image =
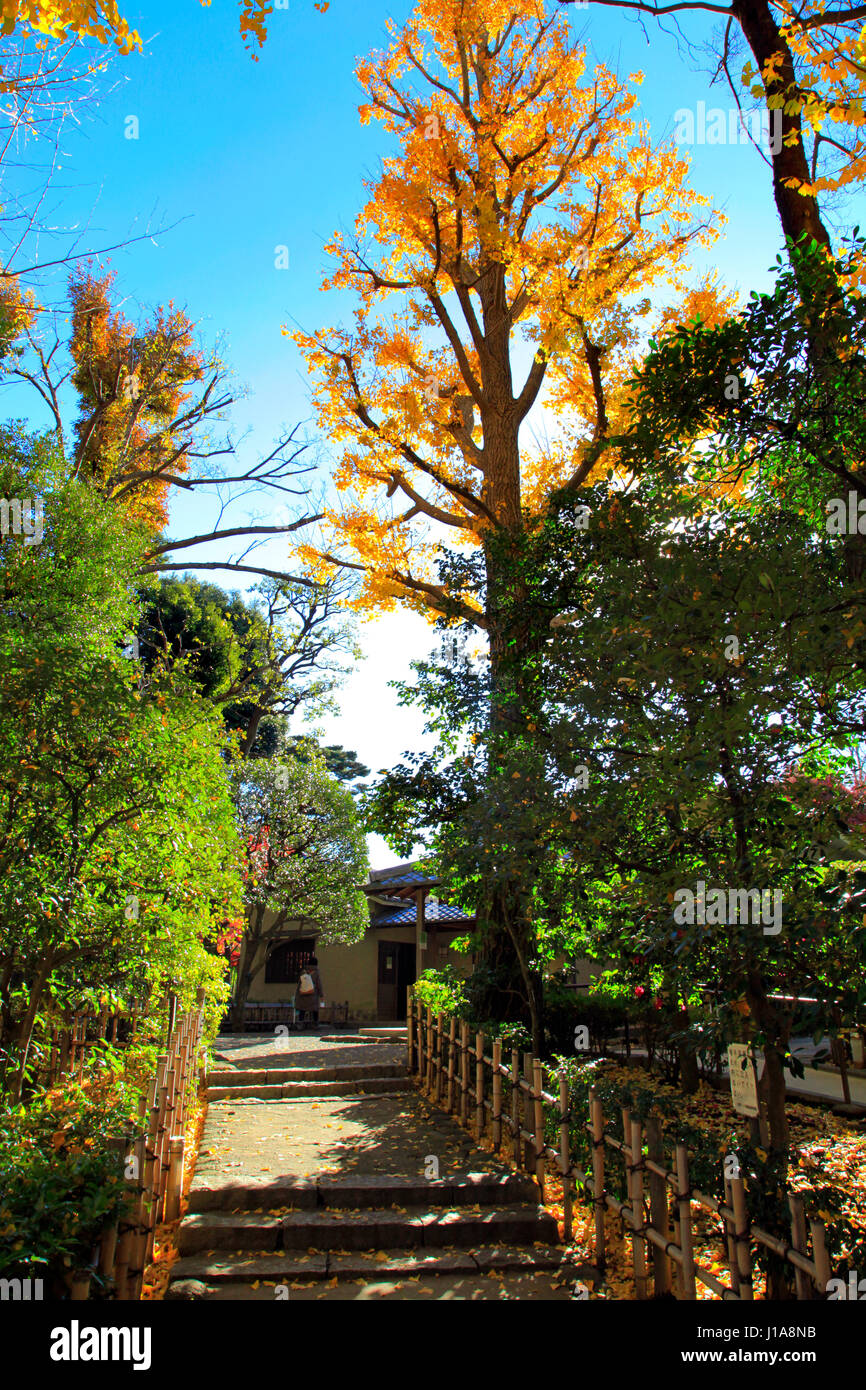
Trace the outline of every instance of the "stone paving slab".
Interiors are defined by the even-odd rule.
[[[297,1280],[324,1281],[363,1278],[370,1281],[409,1277],[419,1274],[486,1274],[492,1272],[560,1272],[559,1276],[596,1282],[598,1271],[561,1247],[536,1243],[529,1247],[475,1247],[470,1250],[458,1250],[453,1248],[380,1250],[376,1252],[338,1249],[313,1253],[290,1250],[267,1253],[252,1253],[247,1251],[202,1253],[182,1257],[172,1267],[173,1282],[193,1280],[210,1285],[271,1280]]]
[[[196,1179],[242,1182],[254,1177],[348,1177],[359,1173],[422,1178],[431,1170],[430,1159],[437,1160],[440,1179],[479,1171],[481,1157],[469,1134],[449,1116],[426,1101],[416,1090],[391,1095],[288,1100],[265,1102],[244,1099],[210,1102],[196,1168]],[[486,1153],[483,1157],[483,1168],[492,1175],[509,1171]]]
[[[329,1067],[357,1064],[368,1065],[378,1063],[407,1063],[407,1049],[405,1044],[386,1042],[330,1041],[315,1033],[303,1032],[277,1036],[269,1034],[253,1035],[219,1035],[213,1054],[220,1067],[271,1069]]]
[[[543,1273],[533,1274],[464,1274],[420,1275],[394,1280],[381,1279],[339,1283],[325,1289],[316,1284],[284,1285],[278,1297],[276,1286],[262,1282],[257,1289],[250,1284],[198,1285],[201,1292],[195,1295],[213,1301],[307,1302],[314,1301],[498,1301],[508,1300],[531,1301],[572,1301],[574,1279]],[[294,1324],[287,1321],[287,1335],[294,1336],[297,1330]]]

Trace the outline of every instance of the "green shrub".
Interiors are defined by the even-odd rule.
[[[463,979],[456,971],[453,965],[448,964],[441,969],[428,969],[422,972],[413,988],[414,998],[424,1007],[430,1007],[435,1015],[440,1013],[465,1017],[466,1000],[465,983]]]
[[[61,1093],[32,1097],[27,1106],[0,1109],[0,1271],[7,1276],[18,1274],[44,1278],[55,1295],[62,1292],[64,1279],[74,1270],[91,1267],[102,1232],[126,1210],[130,1190],[124,1179],[120,1153],[109,1148],[109,1136],[122,1136],[135,1115],[135,1093],[119,1085],[96,1096],[89,1088],[68,1082]]]

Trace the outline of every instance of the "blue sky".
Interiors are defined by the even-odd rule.
[[[116,87],[101,100],[93,118],[65,138],[63,170],[55,185],[56,220],[88,229],[82,244],[97,247],[135,235],[148,226],[179,224],[156,239],[134,244],[111,257],[128,313],[174,298],[212,339],[222,337],[224,358],[250,393],[233,412],[237,431],[251,430],[243,449],[266,451],[281,429],[312,418],[302,361],[280,328],[291,318],[309,330],[340,319],[349,301],[318,291],[326,263],[323,246],[335,229],[349,227],[363,200],[362,180],[373,176],[386,145],[377,123],[361,126],[356,112],[361,93],[353,75],[356,58],[385,43],[384,20],[408,15],[409,3],[333,0],[324,16],[307,0],[293,0],[270,17],[270,38],[257,63],[239,41],[236,4],[221,0],[204,9],[196,0],[160,0],[121,7],[146,40],[145,54],[115,61],[110,72]],[[676,111],[702,102],[727,110],[734,103],[725,86],[710,86],[710,58],[696,51],[716,29],[710,17],[685,13],[682,26],[694,52],[648,22],[645,30],[618,11],[594,7],[568,14],[589,45],[591,57],[626,73],[642,68],[641,110],[656,137],[673,135]],[[698,270],[716,266],[726,281],[743,292],[765,286],[781,243],[767,166],[750,145],[698,145],[693,150],[693,186],[712,194],[730,218],[722,241],[694,262]],[[420,741],[415,714],[395,709],[386,681],[408,674],[409,662],[431,649],[432,630],[414,615],[394,614],[365,625],[360,636],[369,658],[343,691],[341,718],[326,722],[326,738],[352,747],[375,770]],[[179,504],[171,519],[175,536],[206,519],[203,502]],[[288,247],[289,269],[275,270],[275,246]],[[138,118],[138,139],[125,139],[129,116]],[[387,862],[391,854],[377,845],[375,862]],[[210,576],[232,587],[230,575]]]

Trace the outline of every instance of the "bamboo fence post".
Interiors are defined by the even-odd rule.
[[[543,1089],[543,1073],[541,1060],[534,1057],[532,1063],[532,1084],[533,1120],[532,1131],[534,1135],[534,1171],[539,1190],[540,1202],[544,1201],[545,1168],[544,1143],[544,1115],[542,1095]]]
[[[112,1224],[103,1231],[99,1246],[98,1265],[98,1271],[105,1278],[110,1280],[113,1276],[115,1267],[119,1230],[119,1222],[116,1218]]]
[[[823,1296],[826,1292],[827,1284],[831,1276],[831,1266],[826,1247],[826,1232],[824,1223],[818,1220],[810,1220],[809,1222],[812,1240],[813,1256],[816,1273],[816,1281],[818,1292]]]
[[[562,1176],[563,1200],[563,1219],[564,1239],[567,1243],[572,1239],[573,1229],[572,1198],[573,1180],[571,1172],[569,1091],[567,1075],[564,1069],[559,1070],[559,1111],[560,1147],[559,1164]]]
[[[525,1135],[534,1135],[534,1115],[532,1097],[532,1071],[533,1061],[531,1053],[525,1052],[523,1056],[523,1084],[521,1088],[523,1101],[522,1109],[522,1129]],[[535,1175],[536,1169],[534,1140],[524,1137],[523,1144],[523,1167],[526,1172]]]
[[[468,1092],[469,1044],[468,1040],[469,1026],[467,1022],[461,1020],[460,1031],[460,1110],[459,1114],[460,1122],[464,1124],[468,1123]]]
[[[91,1281],[91,1270],[78,1270],[73,1273],[69,1285],[70,1292],[69,1297],[71,1301],[88,1301]]]
[[[87,1021],[86,1014],[76,1014],[76,1020],[78,1033],[77,1044],[77,1056],[74,1057],[73,1072],[77,1072],[77,1080],[80,1084],[83,1080],[85,1049],[85,1041]]]
[[[137,1190],[133,1211],[133,1224],[131,1228],[127,1282],[127,1296],[134,1300],[139,1299],[143,1280],[148,1234],[148,1181],[150,1161],[148,1155],[148,1130],[143,1130],[136,1140],[134,1153]]]
[[[410,984],[407,988],[407,1068],[409,1075],[413,1073],[414,1049],[413,991]]]
[[[433,1049],[432,1006],[427,1006],[426,1011],[426,1058],[427,1062],[425,1088],[427,1095],[432,1097],[433,1091],[433,1068],[434,1064]]]
[[[682,1254],[681,1269],[681,1287],[683,1300],[696,1301],[695,1266],[693,1248],[687,1145],[677,1142],[676,1149],[677,1199],[679,1214],[680,1236],[679,1242]]]
[[[746,1202],[744,1181],[742,1177],[731,1178],[732,1201],[735,1223],[735,1237],[739,1275],[739,1296],[744,1301],[753,1301],[753,1285],[751,1267],[751,1253],[749,1231],[749,1222]]]
[[[185,1032],[185,1038],[182,1059],[182,1087],[180,1095],[180,1121],[179,1132],[185,1134],[190,1112],[192,1097],[191,1093],[192,1089],[193,1056],[195,1044],[191,1023],[188,1023]]]
[[[495,1152],[500,1152],[502,1144],[502,1086],[501,1063],[501,1043],[500,1039],[494,1039],[492,1046],[492,1065],[493,1069],[492,1084],[492,1140]]]
[[[595,1090],[592,1086],[589,1091],[592,1144],[593,1198],[595,1221],[595,1261],[599,1269],[603,1271],[605,1264],[605,1185],[604,1119],[601,1101],[595,1094]]]
[[[669,1213],[666,1181],[650,1169],[647,1180],[650,1202],[650,1217],[653,1228],[662,1235],[666,1243],[670,1243]],[[653,1269],[653,1290],[656,1297],[669,1294],[671,1290],[670,1269],[670,1258],[663,1249],[653,1245],[652,1255]],[[646,1122],[648,1158],[660,1167],[665,1167],[663,1138],[659,1116],[650,1115]]]
[[[167,1027],[166,1046],[170,1046],[176,1023],[177,1015],[178,995],[173,991],[169,991],[167,1001],[168,1008],[167,1015]]]
[[[740,1278],[736,1239],[736,1221],[730,1216],[723,1213],[723,1220],[728,1260],[731,1276],[731,1283],[733,1291],[740,1297]],[[725,1174],[724,1181],[724,1191],[725,1205],[733,1211],[733,1196],[730,1178]]]
[[[475,1040],[475,1126],[476,1140],[480,1144],[485,1132],[484,1084],[484,1048],[485,1036],[483,1032],[477,1032]]]
[[[643,1235],[644,1223],[644,1167],[643,1158],[642,1127],[638,1118],[632,1114],[630,1118],[630,1181],[629,1185],[633,1238],[633,1266],[636,1296],[637,1300],[645,1300],[647,1296],[647,1238]]]
[[[516,1048],[512,1052],[511,1077],[511,1109],[513,1161],[518,1169],[522,1168],[521,1158],[522,1150],[522,1145],[520,1133],[520,1091],[519,1052]]]
[[[162,1137],[165,1132],[165,1116],[167,1097],[167,1087],[162,1083],[157,1092],[159,1099],[151,1111],[151,1123],[148,1130],[148,1140],[146,1154],[146,1238],[142,1274],[152,1260],[154,1245],[155,1227],[159,1219],[160,1191],[160,1183],[162,1160]]]
[[[135,1212],[138,1199],[138,1184],[135,1154],[135,1137],[133,1129],[128,1129],[123,1140],[123,1150],[121,1160],[124,1180],[135,1183],[135,1194],[132,1200],[131,1209],[121,1221],[119,1227],[114,1269],[114,1294],[117,1299],[124,1300],[128,1297],[127,1280],[128,1269],[132,1252],[132,1244],[135,1226]],[[131,1163],[134,1169],[131,1174],[126,1171]]]
[[[160,1159],[157,1174],[157,1212],[156,1221],[168,1219],[164,1214],[164,1207],[168,1186],[170,1166],[170,1143],[173,1136],[176,1107],[176,1067],[172,1066],[167,1072],[166,1076],[164,1121],[160,1141]]]
[[[441,1011],[437,1013],[436,1030],[436,1068],[435,1099],[437,1105],[441,1104],[443,1072],[443,1039],[444,1035],[443,1024],[443,1015]]]
[[[808,1257],[806,1234],[806,1226],[804,1202],[802,1198],[793,1193],[788,1193],[788,1202],[791,1215],[792,1249],[804,1257]],[[812,1299],[812,1282],[804,1271],[795,1266],[795,1281],[797,1300],[807,1301]]]
[[[70,1055],[72,1050],[70,1030],[68,1028],[61,1030],[59,1042],[60,1052],[58,1067],[58,1078],[67,1074],[70,1068]]]
[[[175,1221],[180,1215],[180,1205],[182,1192],[185,1142],[184,1136],[176,1135],[169,1140],[169,1163],[165,1199],[165,1221],[170,1222]]]
[[[678,1301],[684,1298],[681,1267],[679,1262],[671,1260],[671,1271],[672,1293]],[[681,1247],[681,1233],[679,1215],[679,1209],[674,1198],[673,1205],[672,1227],[674,1244],[679,1250]]]
[[[114,1280],[121,1218],[117,1217],[110,1226],[104,1230],[100,1241],[98,1261],[98,1272],[106,1279]],[[122,1136],[108,1138],[107,1149],[114,1154],[121,1172],[125,1169],[124,1157],[126,1148],[126,1139]]]
[[[457,1023],[456,1016],[451,1015],[449,1026],[448,1063],[447,1112],[452,1113],[454,1108],[455,1096],[455,1070]]]

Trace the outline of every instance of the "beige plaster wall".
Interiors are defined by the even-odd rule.
[[[369,930],[361,941],[350,945],[330,945],[317,943],[316,949],[325,1003],[349,1001],[350,1016],[361,1021],[375,1020],[378,1015],[378,946],[380,941],[414,942],[416,938],[414,926]],[[256,960],[248,998],[251,1003],[292,1002],[295,987],[293,983],[265,983],[265,950],[263,946]],[[421,950],[419,970],[451,964],[462,975],[471,971],[471,958],[446,947],[451,934],[432,936],[427,939],[434,943],[434,950]],[[317,937],[316,929],[297,926],[280,935],[280,940]],[[440,947],[445,947],[445,955],[440,955]]]

